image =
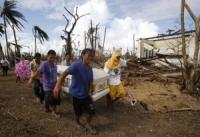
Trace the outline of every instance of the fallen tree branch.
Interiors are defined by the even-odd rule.
[[[170,96],[174,98],[175,97],[177,96],[174,94],[161,93],[157,94],[151,93],[150,96],[159,95],[166,96]]]
[[[188,111],[197,111],[192,109],[192,108],[183,108],[179,109],[169,110],[165,111],[165,113],[173,112],[177,112]]]
[[[15,114],[13,114],[9,111],[6,113],[14,119],[18,121],[20,119],[18,118],[15,116],[13,115]]]
[[[181,67],[180,67],[175,64],[171,63],[165,58],[164,57],[165,63],[166,63],[175,68],[181,70]]]

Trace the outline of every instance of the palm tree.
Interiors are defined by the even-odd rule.
[[[37,37],[39,39],[41,44],[46,40],[48,41],[49,39],[49,37],[47,33],[38,26],[34,26],[32,30],[35,40],[35,52],[36,54],[37,45],[37,41],[36,43]]]
[[[4,25],[0,23],[0,38],[4,33],[3,26]]]
[[[3,25],[4,24],[0,24],[0,37],[4,34]],[[2,50],[1,42],[0,44],[0,58],[4,57],[3,48]]]
[[[26,20],[23,14],[17,11],[16,8],[16,3],[18,2],[14,1],[10,1],[6,0],[4,2],[3,8],[1,12],[1,17],[3,18],[4,24],[4,29],[6,42],[7,48],[7,55],[9,55],[8,50],[8,45],[9,47],[8,41],[7,32],[6,28],[8,23],[11,27],[12,27],[15,39],[16,45],[17,45],[16,35],[15,32],[14,27],[19,28],[17,29],[21,29],[23,26],[23,24],[19,21],[21,20],[26,21]],[[20,56],[20,48],[21,47],[17,46],[17,52]]]
[[[2,50],[1,42],[0,44],[0,59],[4,57],[3,48]]]

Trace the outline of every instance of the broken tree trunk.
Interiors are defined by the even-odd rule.
[[[61,38],[65,40],[66,44],[66,48],[65,46],[66,51],[66,55],[69,55],[70,59],[72,56],[72,49],[73,51],[72,44],[72,34],[76,26],[79,19],[89,14],[84,14],[80,16],[78,14],[78,7],[76,7],[75,14],[74,14],[71,12],[65,7],[64,8],[66,11],[73,19],[72,25],[70,25],[70,29],[69,26],[70,23],[69,18],[63,14],[64,18],[66,19],[67,23],[65,27],[64,32],[67,37],[61,36]],[[66,62],[69,63],[71,62]],[[69,28],[69,30],[67,29]]]
[[[199,47],[199,43],[200,37],[199,39],[200,33],[200,18],[195,16],[191,9],[184,0],[182,0],[181,3],[181,25],[182,41],[182,45],[183,63],[183,75],[185,88],[189,93],[194,92],[196,88],[196,84],[199,76],[198,76],[199,74],[197,70],[198,70],[198,65]],[[186,8],[189,14],[192,18],[195,24],[195,45],[194,54],[193,58],[192,63],[189,63],[186,52],[185,32],[184,23],[184,9]]]

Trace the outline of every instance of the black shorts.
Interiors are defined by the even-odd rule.
[[[53,106],[60,105],[60,101],[61,102],[60,96],[57,97],[59,98],[55,98],[52,94],[52,92],[46,91],[45,92],[45,104]]]
[[[6,71],[10,69],[8,68],[10,67],[6,66],[1,67],[3,68],[3,71]]]
[[[75,97],[73,97],[73,103],[74,111],[76,116],[80,116],[84,113],[91,115],[94,115],[95,113],[95,107],[93,103],[92,98],[89,96],[83,99],[79,99]]]

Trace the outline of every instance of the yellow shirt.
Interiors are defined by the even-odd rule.
[[[40,66],[40,64],[36,63],[35,59],[33,59],[33,61],[31,63],[31,74],[32,76],[35,75],[35,74]],[[40,76],[38,76],[36,77],[34,78],[40,80]]]

